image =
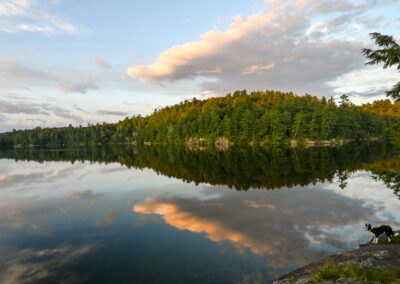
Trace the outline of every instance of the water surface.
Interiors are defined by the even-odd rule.
[[[308,149],[280,148],[232,148],[226,151],[207,150],[195,151],[174,147],[109,147],[62,149],[17,149],[0,151],[0,264],[0,283],[238,283],[269,282],[280,275],[333,252],[357,248],[358,244],[369,240],[371,236],[362,229],[365,222],[375,225],[385,223],[398,229],[400,225],[400,203],[398,193],[400,181],[400,164],[391,148],[382,144],[375,143],[367,145],[346,145],[340,148],[312,148]]]

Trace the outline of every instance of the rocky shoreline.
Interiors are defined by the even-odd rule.
[[[327,146],[338,146],[354,142],[354,140],[348,139],[333,139],[327,140],[314,140],[306,139],[298,141],[294,139],[289,141],[275,142],[256,142],[252,141],[246,142],[247,145],[252,146],[282,145],[288,145],[293,147],[302,146],[306,147]],[[204,137],[196,138],[191,137],[184,142],[184,146],[191,150],[203,150],[207,146],[214,144],[215,148],[219,150],[225,150],[234,145],[234,142],[229,141],[226,137],[217,137],[211,142]],[[366,141],[373,142],[378,140],[378,138],[371,137],[369,138],[364,140]],[[144,142],[145,145],[151,145],[152,142]]]
[[[327,262],[332,263],[340,267],[344,267],[350,264],[354,264],[360,267],[370,269],[386,270],[399,269],[400,267],[400,243],[392,244],[372,244],[372,241],[365,244],[360,244],[360,248],[355,250],[335,253],[315,262],[309,264],[296,270],[282,276],[274,282],[274,284],[305,283],[309,283],[313,274],[322,268]],[[362,283],[358,281],[349,279],[342,279],[334,283]],[[380,241],[383,242],[387,238],[383,236]],[[332,281],[326,281],[322,283],[333,283]]]

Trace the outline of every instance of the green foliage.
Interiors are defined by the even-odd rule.
[[[362,140],[372,137],[376,137],[388,139],[395,143],[400,142],[399,126],[400,104],[392,104],[389,100],[363,106],[356,106],[351,103],[346,95],[341,96],[341,102],[339,107],[335,104],[333,99],[319,98],[309,95],[297,96],[292,93],[286,93],[271,91],[248,93],[244,90],[235,92],[226,96],[204,100],[195,99],[154,111],[151,115],[144,117],[140,115],[125,119],[115,124],[104,123],[85,127],[37,128],[29,130],[14,131],[0,134],[0,147],[11,147],[19,145],[86,145],[112,143],[143,143],[147,141],[158,143],[181,143],[190,138],[203,138],[210,143],[219,137],[224,137],[237,144],[247,144],[251,142],[263,142],[276,144],[287,143],[293,139],[301,141],[306,139],[313,140],[324,140],[339,139]]]
[[[384,35],[375,32],[370,34],[372,38],[378,46],[383,48],[374,50],[366,48],[365,47],[362,51],[365,56],[370,60],[365,64],[372,65],[383,63],[383,67],[384,68],[390,67],[397,64],[397,70],[400,70],[400,45],[396,42],[392,36]],[[386,95],[398,101],[400,100],[400,82],[398,82],[392,89],[386,92]]]
[[[312,275],[312,279],[314,283],[318,283],[322,282],[326,280],[333,280],[333,281],[337,280],[341,278],[347,278],[343,270],[335,265],[331,263],[326,263],[320,270]]]
[[[116,124],[103,123],[103,124],[90,125],[86,127],[80,126],[75,128],[70,125],[69,127],[49,128],[42,128],[38,127],[30,130],[13,130],[15,131],[0,134],[0,147],[8,147],[29,145],[36,146],[50,145],[54,146],[71,145],[77,145],[84,146],[88,145],[109,143],[116,132]]]
[[[387,242],[389,241],[386,239],[382,241],[379,242],[379,244],[389,245],[394,244],[400,244],[400,236],[395,236],[391,238],[391,242]]]
[[[300,140],[308,139],[313,140],[345,139],[360,140],[370,137],[384,137],[396,120],[390,116],[381,116],[375,113],[373,105],[365,109],[351,104],[346,95],[343,95],[340,107],[336,106],[332,98],[327,101],[326,98],[319,99],[311,95],[297,96],[292,93],[285,93],[270,91],[248,93],[244,90],[235,92],[226,96],[204,100],[195,99],[161,109],[146,117],[134,117],[118,123],[117,129],[122,137],[133,130],[136,134],[135,136],[127,135],[125,140],[141,142],[145,141],[160,142],[170,141],[177,142],[184,141],[191,137],[196,138],[200,137],[210,140],[220,136],[226,137],[233,142],[240,143],[257,142],[261,141],[275,143],[287,142],[293,139]],[[165,131],[166,124],[171,127],[169,131]]]
[[[340,102],[340,107],[348,107],[351,103],[347,95],[346,94],[342,94],[340,97],[341,101]]]
[[[343,268],[339,267],[332,263],[328,262],[317,272],[312,275],[312,281],[315,283],[319,283],[325,281],[335,281],[341,279],[351,279],[360,281],[364,283],[400,283],[400,269],[390,270],[382,270],[370,269],[362,268],[353,264],[349,264],[349,265]]]

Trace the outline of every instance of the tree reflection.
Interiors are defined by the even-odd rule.
[[[362,145],[347,144],[340,147],[320,147],[308,148],[274,147],[270,148],[256,147],[231,147],[223,152],[212,148],[204,150],[190,150],[184,147],[172,146],[125,146],[81,147],[55,150],[49,149],[16,149],[0,151],[0,158],[9,158],[17,160],[54,161],[69,161],[73,163],[80,161],[88,161],[102,163],[117,162],[130,168],[136,168],[140,169],[149,168],[160,174],[170,177],[177,178],[187,182],[206,183],[213,185],[223,185],[240,190],[246,190],[250,188],[267,189],[275,189],[283,187],[303,186],[319,182],[332,181],[337,175],[340,188],[346,188],[348,175],[357,170],[367,170],[372,172],[375,178],[381,180],[398,194],[400,189],[400,163],[395,164],[399,171],[393,171],[393,149],[381,142]],[[391,159],[391,163],[383,162]]]

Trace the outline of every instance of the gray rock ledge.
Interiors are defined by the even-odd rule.
[[[321,268],[328,262],[333,263],[340,267],[344,267],[351,263],[364,268],[384,270],[399,269],[400,267],[400,244],[373,244],[371,242],[360,245],[360,248],[355,250],[335,253],[315,262],[309,264],[294,271],[280,277],[274,284],[293,283],[308,283],[312,274],[319,270]],[[357,281],[343,279],[335,282],[336,283],[362,283]],[[333,283],[330,281],[326,281],[325,283]]]

